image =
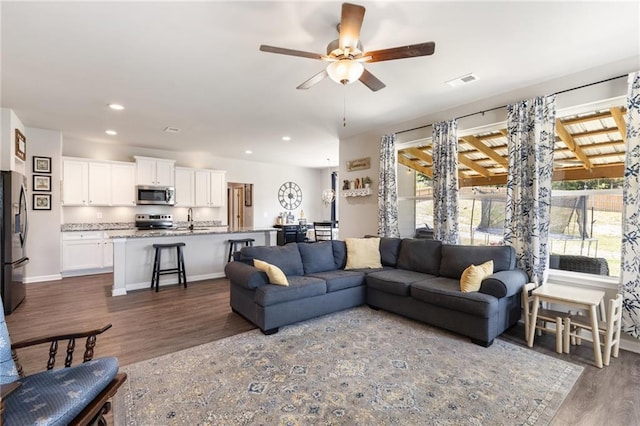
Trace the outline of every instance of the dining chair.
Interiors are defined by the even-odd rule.
[[[316,241],[328,241],[333,240],[333,222],[329,221],[322,222],[314,222],[314,233]]]
[[[598,321],[598,332],[602,335],[601,344],[604,348],[603,359],[603,363],[605,366],[609,365],[611,356],[618,358],[620,340],[622,312],[622,303],[623,299],[621,294],[617,294],[615,299],[610,299],[605,314],[605,320]],[[593,342],[589,337],[582,336],[581,330],[585,329],[592,333],[592,326],[588,316],[578,313],[571,316],[570,331],[571,342],[577,345],[581,345],[581,340],[583,339]]]
[[[538,335],[542,335],[543,330],[544,331],[556,334],[556,353],[569,352],[569,332],[571,317],[569,312],[565,312],[539,307],[537,314],[536,328]],[[535,283],[528,283],[523,286],[522,293],[522,304],[524,312],[525,334],[525,341],[529,334],[534,296],[530,293],[537,287]],[[554,328],[549,327],[547,323],[554,323]]]

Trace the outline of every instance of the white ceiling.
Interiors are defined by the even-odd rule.
[[[565,75],[639,55],[640,2],[356,2],[367,7],[360,38],[366,51],[431,41],[437,43],[434,56],[369,64],[365,67],[388,86],[379,92],[372,92],[359,82],[343,87],[327,79],[307,91],[294,88],[323,68],[325,62],[260,52],[260,43],[323,54],[327,43],[338,37],[335,27],[340,18],[340,3],[319,1],[295,2],[1,2],[1,107],[12,108],[26,126],[62,130],[64,138],[187,152],[210,152],[216,156],[315,167],[338,164],[338,139],[444,110]],[[444,82],[473,71],[480,80],[460,88],[450,88]],[[122,103],[127,109],[117,113],[106,108],[109,102]],[[166,126],[181,128],[178,134],[163,133]],[[116,137],[104,135],[107,128],[119,131]],[[280,140],[285,134],[293,139],[288,142]]]

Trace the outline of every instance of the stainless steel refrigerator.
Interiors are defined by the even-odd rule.
[[[25,266],[30,262],[26,254],[26,248],[28,229],[28,211],[26,187],[27,183],[26,177],[16,172],[3,170],[0,174],[0,257],[2,261],[1,292],[5,314],[10,314],[25,299],[26,291],[24,280],[25,274]]]

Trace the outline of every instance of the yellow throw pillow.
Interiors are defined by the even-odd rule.
[[[480,289],[483,279],[492,274],[493,274],[493,261],[491,260],[477,266],[473,264],[463,271],[460,281],[461,291],[464,292],[475,292]]]
[[[380,238],[346,238],[345,240],[347,252],[347,260],[345,268],[346,269],[382,268],[380,252],[379,248],[380,242]]]
[[[289,284],[286,276],[281,269],[276,266],[260,260],[254,258],[254,267],[266,273],[268,277],[271,284],[273,284],[285,286],[289,286]]]

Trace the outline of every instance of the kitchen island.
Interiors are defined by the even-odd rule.
[[[255,245],[276,245],[276,228],[245,228],[229,230],[225,227],[197,227],[193,230],[183,229],[151,230],[121,230],[107,231],[113,242],[113,279],[112,296],[126,295],[128,291],[150,288],[154,256],[153,244],[166,244],[184,242],[183,250],[186,274],[188,283],[203,280],[223,277],[229,249],[228,239],[255,238]],[[162,269],[176,266],[176,250],[164,250],[162,254]],[[160,276],[160,286],[178,284],[178,274]]]

